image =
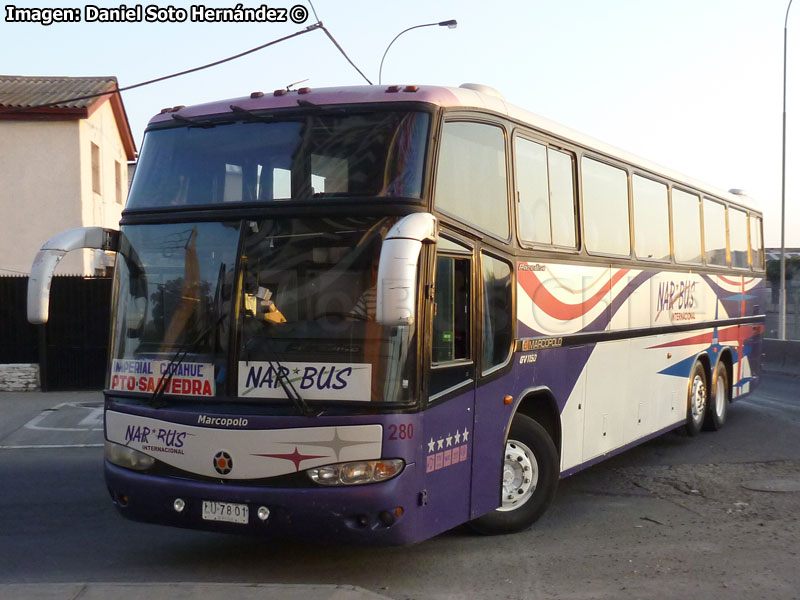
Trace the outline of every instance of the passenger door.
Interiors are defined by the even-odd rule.
[[[424,529],[429,536],[444,531],[468,520],[470,503],[470,479],[472,459],[472,437],[476,375],[474,305],[475,299],[474,249],[469,242],[443,233],[437,245],[435,259],[435,282],[432,289],[432,309],[429,362],[427,385],[429,407],[424,416],[423,463],[425,486],[424,501],[427,505],[424,514]]]

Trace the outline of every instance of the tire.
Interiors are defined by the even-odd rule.
[[[502,504],[499,508],[469,523],[476,532],[487,535],[507,534],[525,530],[541,517],[554,498],[559,478],[559,464],[558,453],[551,437],[541,425],[525,415],[517,414],[512,421],[506,446],[504,461],[503,478],[501,482]]]
[[[714,392],[707,404],[707,409],[703,429],[713,431],[719,430],[726,423],[729,401],[729,379],[727,367],[721,360],[718,365],[716,376],[716,382],[714,386]]]
[[[686,433],[690,436],[696,436],[702,428],[705,418],[708,399],[708,395],[707,380],[705,370],[701,363],[697,360],[694,364],[688,382],[687,405],[687,411],[685,427]]]

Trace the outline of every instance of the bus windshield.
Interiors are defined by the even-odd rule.
[[[156,394],[161,380],[169,377],[164,394],[196,397],[211,396],[279,401],[287,398],[286,380],[304,401],[345,402],[372,401],[410,403],[414,397],[414,338],[412,326],[388,327],[375,322],[377,268],[383,237],[397,219],[343,217],[322,219],[269,219],[214,223],[124,226],[115,284],[117,297],[108,388],[114,390]]]
[[[421,198],[424,161],[429,124],[427,112],[342,113],[288,117],[281,121],[268,115],[241,121],[203,121],[185,126],[154,130],[147,133],[127,205],[131,209],[336,198]]]

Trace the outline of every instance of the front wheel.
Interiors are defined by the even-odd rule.
[[[559,474],[558,454],[552,439],[545,429],[538,423],[525,415],[517,414],[513,419],[506,444],[501,485],[502,503],[496,510],[469,523],[472,528],[482,534],[491,535],[519,532],[528,528],[543,514],[555,496]]]

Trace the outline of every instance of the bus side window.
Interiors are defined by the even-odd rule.
[[[698,196],[673,188],[672,193],[672,225],[675,260],[681,263],[694,263],[698,264],[702,262],[700,223],[700,200]]]
[[[586,248],[591,252],[628,256],[630,252],[630,239],[628,209],[628,181],[626,171],[622,169],[584,156],[581,161],[584,202],[584,220]]]
[[[444,256],[438,256],[434,301],[432,361],[435,364],[469,359],[471,342],[469,321],[470,303],[470,263],[469,259]]]
[[[505,130],[497,126],[482,123],[462,122],[446,122],[443,127],[439,163],[436,178],[436,208],[459,218],[502,239],[508,239],[509,233],[508,194],[506,172]]]
[[[515,141],[516,180],[518,197],[519,233],[521,241],[526,243],[554,245],[574,248],[576,244],[575,226],[574,169],[572,156],[518,136]]]
[[[725,206],[717,202],[704,198],[702,203],[704,216],[703,220],[706,263],[721,266],[727,266],[726,216],[726,211]]]
[[[754,270],[759,270],[764,268],[764,255],[762,239],[762,227],[761,218],[751,215],[749,217],[750,231],[751,265]]]
[[[483,336],[482,369],[484,374],[507,361],[511,352],[512,336],[512,299],[511,266],[506,262],[482,253],[481,258],[483,282]]]
[[[666,261],[670,260],[669,217],[668,189],[667,185],[635,174],[632,179],[633,185],[634,230],[636,256],[640,259]]]
[[[728,211],[729,225],[729,239],[731,259],[731,266],[735,268],[748,268],[748,248],[747,225],[747,217],[746,212],[730,207]]]
[[[472,250],[445,238],[439,237],[434,291],[433,320],[431,346],[431,365],[429,385],[429,400],[434,401],[474,381],[475,375],[475,365],[472,352]]]

